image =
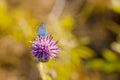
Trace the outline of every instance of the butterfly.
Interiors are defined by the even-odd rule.
[[[47,35],[46,31],[46,27],[45,23],[41,23],[38,27],[36,31],[37,35],[37,36],[41,37],[39,36],[45,37]]]

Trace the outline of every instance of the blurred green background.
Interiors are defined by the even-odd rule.
[[[0,0],[0,80],[120,80],[120,0]],[[53,34],[55,40],[59,40],[59,45],[60,50],[57,55],[57,58],[53,59],[46,63],[41,64],[37,64],[31,54],[31,41],[35,39],[36,35],[36,28],[41,22],[45,22],[47,27],[48,34]]]

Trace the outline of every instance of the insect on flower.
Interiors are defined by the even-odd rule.
[[[32,42],[32,51],[33,55],[37,60],[41,62],[45,62],[49,61],[49,59],[56,57],[56,54],[58,50],[58,47],[55,45],[59,42],[58,41],[54,41],[53,38],[53,36],[51,35],[48,36],[46,32],[46,27],[44,23],[43,23],[37,28],[36,32],[38,37]]]

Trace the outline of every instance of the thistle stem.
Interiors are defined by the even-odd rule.
[[[42,80],[46,80],[46,76],[44,66],[45,65],[41,62],[39,62],[38,65],[38,67]]]

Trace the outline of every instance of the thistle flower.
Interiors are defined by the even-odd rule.
[[[54,41],[52,35],[49,36],[45,35],[43,36],[38,36],[35,41],[32,42],[32,49],[33,55],[38,61],[42,62],[46,62],[50,59],[56,57],[56,54],[58,50],[58,47],[55,45],[59,42],[58,41]],[[40,29],[41,31],[41,28]]]

